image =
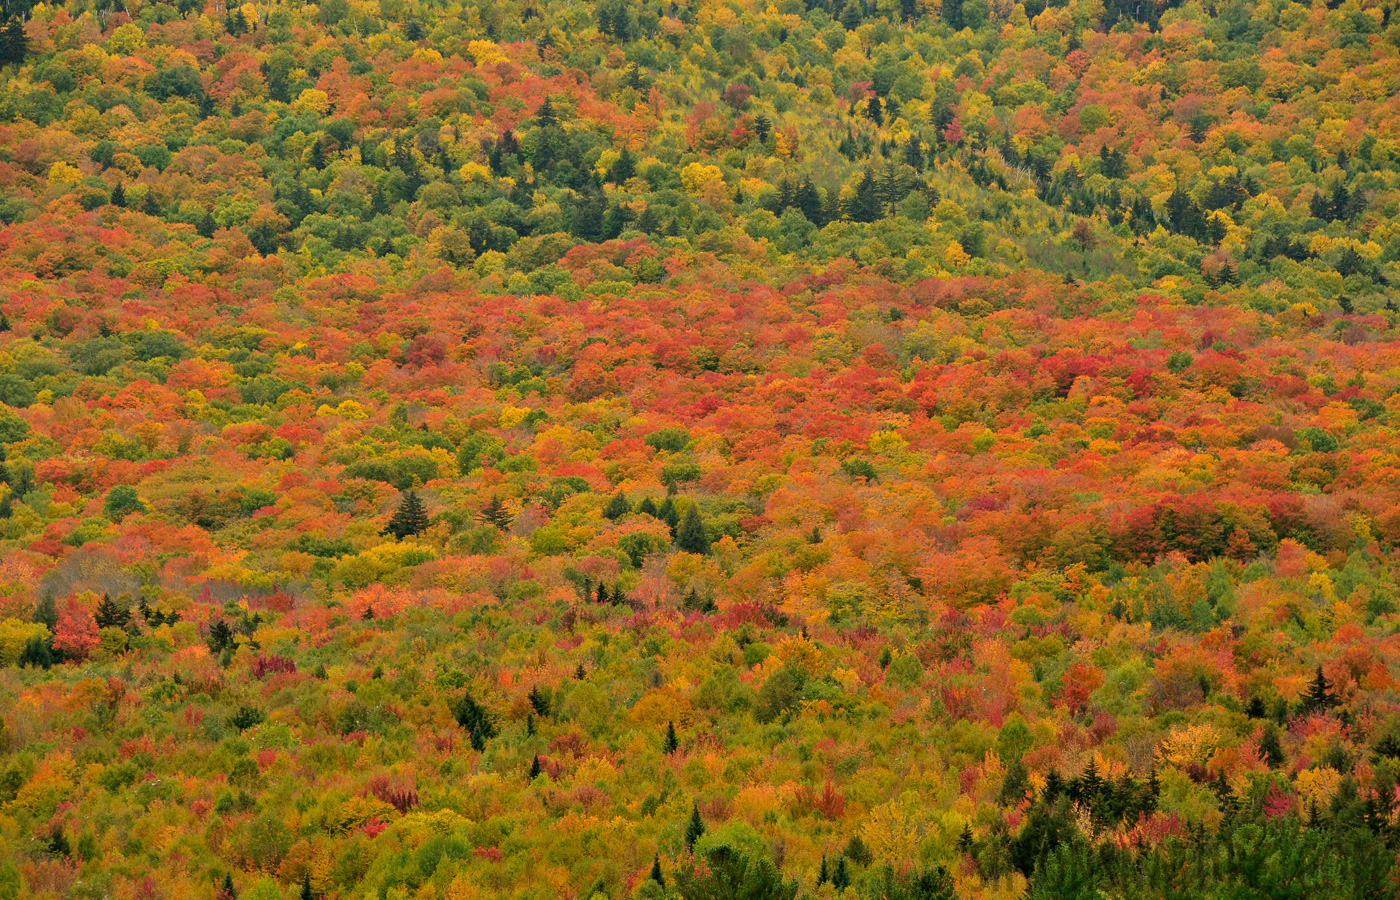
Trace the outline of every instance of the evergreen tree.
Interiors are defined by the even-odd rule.
[[[630,512],[630,507],[622,491],[618,491],[610,500],[603,510],[603,515],[610,520],[616,520]]]
[[[208,642],[211,652],[216,654],[220,653],[225,649],[232,646],[234,642],[234,637],[231,627],[222,619],[213,623],[209,628]]]
[[[407,490],[403,494],[399,507],[391,518],[383,533],[392,534],[399,539],[422,533],[429,526],[424,504],[415,491]]]
[[[30,639],[26,644],[17,662],[18,666],[22,668],[41,668],[47,670],[55,663],[55,657],[51,642],[51,638],[47,640],[37,636]]]
[[[665,887],[665,882],[659,860],[659,855],[654,855],[653,865],[650,872],[650,879],[663,888]]]
[[[532,687],[528,695],[528,699],[532,707],[536,713],[543,717],[547,717],[549,714],[550,705],[548,700],[537,685]]]
[[[454,715],[459,725],[468,732],[472,748],[479,752],[485,750],[485,742],[496,735],[495,717],[483,706],[476,701],[470,694],[466,694],[455,706]]]
[[[1278,729],[1273,723],[1269,723],[1265,727],[1261,736],[1259,747],[1259,751],[1267,765],[1271,768],[1276,768],[1282,765],[1286,758],[1281,746]]]
[[[1303,696],[1301,704],[1303,712],[1311,712],[1330,709],[1338,705],[1339,701],[1331,692],[1331,685],[1324,675],[1319,664],[1316,669],[1314,676]]]
[[[657,518],[664,522],[669,526],[673,540],[676,538],[680,519],[673,497],[667,496],[658,509],[657,514]]]
[[[827,883],[830,879],[828,868],[827,858],[824,853],[821,858],[821,862],[816,884],[819,887]]]
[[[509,527],[512,517],[499,497],[494,495],[481,511],[480,516],[483,522],[492,525],[502,531]]]
[[[576,668],[575,673],[575,679],[581,681],[585,679],[586,675],[585,669],[582,663],[579,663]]]
[[[104,592],[95,611],[94,617],[98,628],[124,628],[129,624],[131,616],[130,611],[119,606],[112,601],[109,595]]]
[[[219,896],[219,900],[237,900],[237,893],[230,873],[226,873]]]
[[[23,22],[17,17],[11,16],[0,31],[0,65],[23,62],[28,53],[28,40],[23,28]]]
[[[835,871],[831,877],[831,883],[835,890],[839,893],[850,886],[851,881],[846,857],[839,858],[836,864]]]
[[[676,544],[679,549],[690,553],[704,554],[708,552],[709,542],[706,536],[703,522],[696,503],[692,502],[687,508],[685,515],[676,532]]]
[[[674,754],[678,749],[678,739],[673,722],[668,722],[667,730],[663,742],[663,753],[666,755]]]
[[[533,756],[531,767],[529,771],[529,779],[532,781],[540,775],[542,771],[538,754]]]
[[[698,804],[693,803],[692,812],[686,827],[684,837],[687,848],[693,850],[695,843],[706,833],[706,828],[698,810]]]
[[[299,900],[314,900],[314,896],[308,872],[304,877],[299,896]]]
[[[874,174],[869,170],[865,170],[847,206],[847,216],[855,222],[871,223],[879,220],[883,214],[883,206],[880,201],[878,189]]]
[[[122,182],[118,181],[111,193],[109,199],[109,203],[113,206],[121,208],[125,207],[127,202],[124,187]]]

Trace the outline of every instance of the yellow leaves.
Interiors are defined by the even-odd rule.
[[[18,661],[26,645],[35,638],[46,640],[49,636],[49,630],[44,624],[27,622],[11,618],[0,621],[0,666],[12,666]]]
[[[350,420],[362,420],[368,418],[369,414],[359,402],[347,399],[334,408],[326,404],[319,405],[316,415],[324,417],[335,417]]]
[[[484,65],[500,63],[508,61],[507,57],[496,42],[488,40],[473,40],[468,43],[468,52],[479,66]]]
[[[459,170],[459,175],[464,182],[468,182],[479,181],[483,183],[488,183],[491,176],[490,169],[486,166],[476,162],[467,162]]]
[[[114,55],[129,56],[146,47],[145,33],[138,25],[127,23],[118,27],[106,43],[107,50]]]
[[[61,185],[75,183],[82,178],[81,171],[65,162],[57,161],[51,166],[48,173],[48,183],[52,185]]]
[[[386,821],[393,816],[396,812],[390,804],[371,796],[356,795],[332,805],[322,810],[319,825],[327,831],[346,833],[375,818]]]
[[[1319,809],[1327,809],[1331,801],[1338,791],[1342,780],[1341,773],[1330,767],[1325,766],[1300,772],[1295,785],[1304,809],[1314,806]]]
[[[959,242],[955,241],[948,244],[943,254],[944,260],[950,268],[956,269],[965,266],[971,259]]]
[[[516,427],[522,423],[531,411],[527,408],[506,406],[502,408],[498,420],[498,425],[503,428],[507,428]]]
[[[723,173],[717,166],[707,165],[696,162],[689,164],[682,169],[681,174],[682,185],[687,193],[698,196],[709,184],[723,181]]]
[[[434,63],[441,62],[443,58],[440,52],[431,48],[424,48],[420,47],[415,49],[412,55],[412,59]],[[491,42],[481,42],[485,44]]]
[[[890,430],[882,430],[873,435],[869,441],[868,446],[871,452],[883,454],[895,454],[908,446],[908,441],[896,431]]]
[[[924,810],[926,806],[917,792],[907,791],[898,798],[873,809],[861,830],[861,836],[877,859],[889,862],[898,867],[913,861],[927,831],[928,823]]]
[[[1221,745],[1221,740],[1217,731],[1211,725],[1201,724],[1175,728],[1159,747],[1158,754],[1163,763],[1180,767],[1191,764],[1204,765]]]
[[[329,98],[326,92],[313,88],[309,88],[302,91],[292,103],[292,109],[296,112],[302,114],[310,113],[319,116],[324,115],[329,109]]]
[[[788,667],[803,671],[810,677],[818,676],[823,668],[821,652],[814,643],[800,633],[786,638],[775,647],[774,655]]]

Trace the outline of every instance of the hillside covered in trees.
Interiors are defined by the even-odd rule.
[[[855,900],[1396,897],[1400,880],[1400,33],[1393,0],[1174,2],[1111,0],[665,0],[335,0],[258,4],[3,0],[0,35],[0,899]]]

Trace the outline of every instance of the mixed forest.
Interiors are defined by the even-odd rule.
[[[1385,898],[1400,892],[1400,417],[1400,82],[1400,24],[1394,0],[346,0],[225,3],[221,0],[0,1],[0,900],[487,900],[837,900]]]

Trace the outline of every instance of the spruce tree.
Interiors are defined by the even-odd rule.
[[[304,877],[299,896],[299,900],[314,900],[314,896],[309,877],[309,873]]]
[[[676,533],[676,544],[679,549],[692,553],[703,554],[708,553],[709,545],[697,504],[691,503],[688,507],[684,517],[679,526]]]
[[[693,849],[695,844],[706,832],[706,828],[698,810],[698,805],[693,803],[691,815],[686,827],[685,834],[685,842],[688,849]]]
[[[498,496],[493,496],[483,508],[479,517],[485,522],[503,531],[508,527],[511,521],[511,517],[504,504]]]
[[[668,722],[667,730],[663,742],[663,753],[666,755],[673,755],[678,749],[678,739],[673,722]]]
[[[1319,664],[1316,669],[1314,678],[1310,683],[1302,699],[1302,711],[1307,712],[1329,709],[1338,705],[1338,701],[1331,691],[1331,685],[1325,677]]]
[[[831,878],[831,883],[838,893],[845,890],[850,884],[850,876],[846,859],[844,856],[838,859],[835,870]]]
[[[125,628],[130,620],[130,612],[114,603],[108,594],[103,594],[100,600],[94,615],[95,621],[99,629],[104,628]]]
[[[549,715],[549,702],[537,685],[532,687],[528,695],[528,699],[532,707],[536,713],[543,717]]]
[[[630,507],[622,491],[618,491],[610,500],[603,510],[603,516],[611,520],[616,520],[630,512]]]
[[[428,528],[428,520],[424,505],[415,491],[406,490],[398,508],[390,520],[383,533],[392,534],[397,538],[402,539],[408,536],[420,534]]]
[[[820,867],[816,883],[819,886],[826,884],[830,878],[828,870],[827,858],[824,853],[821,858]]]
[[[226,873],[222,886],[220,894],[220,900],[236,900],[237,893],[230,873]]]
[[[650,879],[663,888],[665,887],[665,882],[659,861],[659,855],[655,855],[650,874]]]
[[[113,189],[110,195],[109,201],[112,206],[123,208],[126,206],[126,197],[123,183],[119,181]]]
[[[529,773],[529,779],[532,781],[540,775],[542,771],[538,754],[533,757]]]

